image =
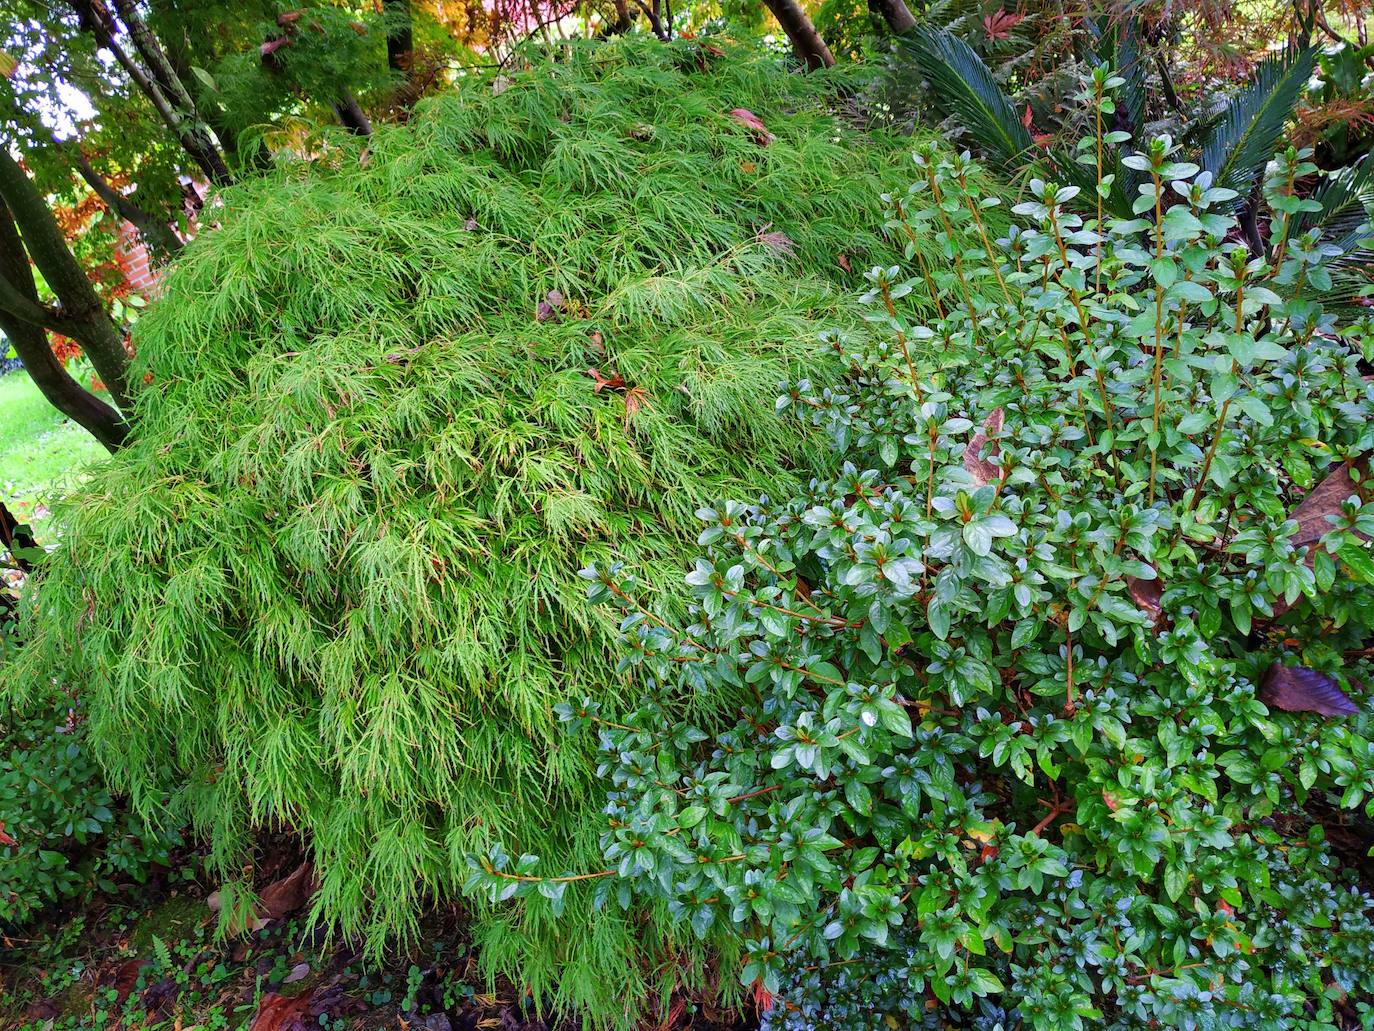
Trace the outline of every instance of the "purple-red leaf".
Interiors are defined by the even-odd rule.
[[[1149,580],[1128,576],[1126,581],[1129,592],[1138,607],[1157,623],[1163,615],[1161,601],[1164,588],[1157,577]]]
[[[749,110],[737,107],[730,112],[730,117],[734,120],[752,131],[756,142],[763,147],[774,141],[774,136],[767,128],[760,118]]]
[[[1000,454],[1000,445],[994,440],[989,448],[989,438],[1002,430],[1004,421],[1004,412],[1000,406],[989,413],[981,429],[975,433],[965,451],[963,460],[965,468],[979,486],[1001,480],[1001,469],[983,456],[984,448],[992,456]]]
[[[537,303],[536,310],[536,318],[538,322],[544,322],[556,319],[566,308],[566,302],[560,291],[554,289],[547,293],[545,299]]]
[[[279,49],[292,43],[292,40],[288,37],[283,36],[263,43],[260,47],[260,57],[265,59],[270,57]]]
[[[1360,710],[1331,676],[1307,667],[1288,667],[1275,660],[1266,671],[1261,680],[1256,696],[1267,705],[1291,712],[1313,712],[1328,717],[1356,715]]]
[[[794,242],[783,232],[776,230],[769,230],[765,229],[758,232],[756,236],[756,241],[766,248],[773,251],[777,254],[786,257],[792,257],[795,251]]]

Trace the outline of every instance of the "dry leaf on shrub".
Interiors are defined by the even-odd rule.
[[[1291,712],[1313,712],[1328,717],[1357,715],[1360,710],[1341,689],[1333,677],[1306,667],[1287,667],[1276,661],[1265,671],[1256,695],[1267,705]]]
[[[980,429],[973,436],[964,454],[964,467],[979,486],[1001,480],[1001,469],[983,456],[984,448],[988,445],[990,437],[1002,430],[1004,422],[1004,412],[1000,406],[989,413]],[[1000,454],[1000,445],[994,440],[987,452],[991,457]]]

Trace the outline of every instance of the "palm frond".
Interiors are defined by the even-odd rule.
[[[931,98],[938,109],[957,120],[970,134],[978,149],[1000,164],[1010,166],[1017,164],[1034,146],[1030,133],[1017,115],[1012,101],[997,83],[988,67],[968,44],[944,29],[921,24],[897,44],[929,85]]]
[[[1320,230],[1323,241],[1338,247],[1344,252],[1342,257],[1335,259],[1337,263],[1352,261],[1354,252],[1368,247],[1370,238],[1374,236],[1371,220],[1374,216],[1374,156],[1367,155],[1360,164],[1340,170],[1327,176],[1311,197],[1322,206],[1320,211],[1299,212],[1292,231],[1300,234],[1314,228]]]
[[[1271,56],[1260,64],[1249,82],[1233,100],[1202,145],[1201,166],[1214,174],[1216,185],[1236,190],[1243,197],[1247,195],[1281,139],[1286,124],[1314,67],[1316,48],[1306,47]]]

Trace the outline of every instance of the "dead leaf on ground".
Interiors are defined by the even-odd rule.
[[[308,992],[298,996],[290,997],[272,993],[264,995],[248,1031],[306,1031],[308,1024],[317,1024],[310,1013],[311,996]]]
[[[135,988],[140,973],[144,967],[150,965],[151,961],[144,959],[132,959],[124,962],[102,976],[97,982],[101,988],[113,988],[116,993],[115,1005],[122,1005]]]
[[[245,930],[260,930],[273,920],[279,920],[302,907],[313,895],[318,885],[311,862],[307,860],[284,878],[270,884],[259,893],[253,919],[247,928],[229,928],[230,934],[238,934]],[[206,903],[211,912],[218,912],[223,907],[220,892],[216,891],[207,898]]]

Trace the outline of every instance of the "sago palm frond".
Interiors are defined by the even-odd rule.
[[[1316,48],[1305,47],[1270,56],[1260,64],[1248,83],[1233,100],[1203,142],[1200,165],[1213,173],[1215,185],[1236,190],[1243,197],[1247,195],[1274,152],[1315,63]]]
[[[1370,221],[1374,216],[1374,156],[1367,155],[1360,164],[1340,170],[1328,176],[1311,196],[1322,206],[1320,211],[1300,212],[1296,217],[1292,232],[1301,233],[1314,228],[1320,230],[1323,241],[1340,248],[1344,254],[1335,263],[1348,263],[1356,259],[1354,252],[1368,247],[1374,231]],[[1370,260],[1366,253],[1364,260]]]
[[[967,43],[943,29],[921,24],[897,43],[914,63],[915,68],[928,82],[932,99],[940,110],[956,119],[972,136],[978,148],[1003,166],[1016,166],[1034,146],[1030,133],[1019,117],[1011,100],[998,84],[984,62]]]

